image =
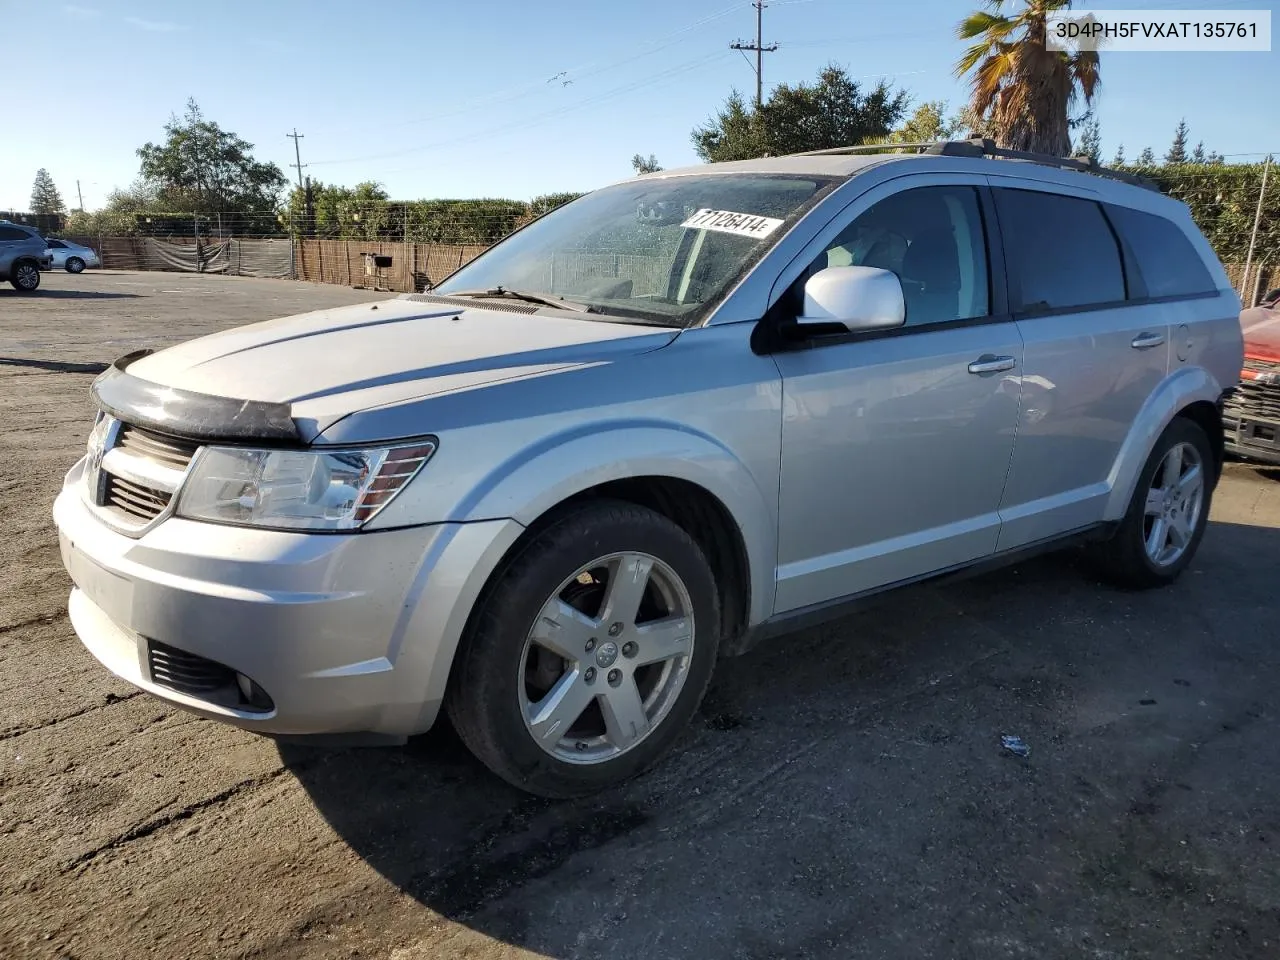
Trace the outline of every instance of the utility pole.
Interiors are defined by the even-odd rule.
[[[1269,172],[1272,162],[1272,157],[1270,153],[1266,158],[1252,232],[1242,279],[1240,294],[1245,307],[1253,306],[1254,295],[1246,296],[1249,273],[1252,262],[1263,209],[1263,205]]]
[[[296,132],[296,126],[292,133],[285,136],[294,140],[295,144],[295,154],[296,162],[293,166],[297,169],[298,182],[298,186],[301,190],[303,187],[302,170],[306,165],[301,164],[299,141],[305,136]]]
[[[84,212],[84,208],[83,201],[80,184],[80,181],[77,179],[76,183],[77,187],[77,192],[79,203],[79,208],[82,213]]]
[[[778,45],[774,43],[767,46],[763,45],[762,32],[762,16],[763,10],[767,4],[762,0],[755,0],[752,4],[757,13],[757,31],[755,44],[745,44],[740,41],[736,41],[730,45],[730,49],[745,51],[754,51],[756,55],[756,108],[759,109],[762,105],[763,86],[762,71],[762,53],[777,51]]]

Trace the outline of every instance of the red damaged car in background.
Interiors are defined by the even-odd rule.
[[[1258,306],[1241,312],[1245,358],[1239,387],[1226,403],[1223,413],[1226,448],[1233,453],[1252,459],[1280,465],[1280,288],[1269,292]]]

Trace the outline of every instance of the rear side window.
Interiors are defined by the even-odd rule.
[[[15,227],[0,226],[0,241],[24,241],[30,239],[30,235],[27,232]]]
[[[1147,297],[1181,296],[1214,292],[1216,288],[1212,277],[1189,239],[1177,225],[1163,217],[1128,208],[1108,206],[1108,213],[1120,236],[1128,246],[1137,275],[1131,285],[1144,290]]]
[[[995,193],[1007,260],[1010,268],[1010,291],[1016,309],[1033,311],[1077,307],[1124,301],[1126,292],[1119,246],[1098,202],[1056,194],[1010,189],[995,189]]]

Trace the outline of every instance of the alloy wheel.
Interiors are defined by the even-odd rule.
[[[1199,450],[1191,443],[1181,442],[1174,445],[1166,454],[1155,472],[1147,494],[1143,530],[1147,557],[1158,567],[1167,567],[1177,562],[1187,550],[1197,529],[1204,503],[1205,469]]]
[[[14,278],[17,286],[21,289],[26,290],[33,290],[37,288],[39,284],[39,272],[37,267],[24,263],[17,268]]]
[[[688,590],[671,566],[648,554],[628,552],[606,555],[584,565],[563,581],[543,605],[527,637],[520,662],[520,705],[527,730],[541,748],[563,762],[590,764],[611,760],[635,747],[662,722],[678,698],[688,676],[695,637],[693,607]]]

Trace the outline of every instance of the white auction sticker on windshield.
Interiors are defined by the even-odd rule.
[[[781,219],[729,211],[704,208],[698,210],[682,223],[681,227],[702,229],[756,238],[765,238],[784,223]]]

